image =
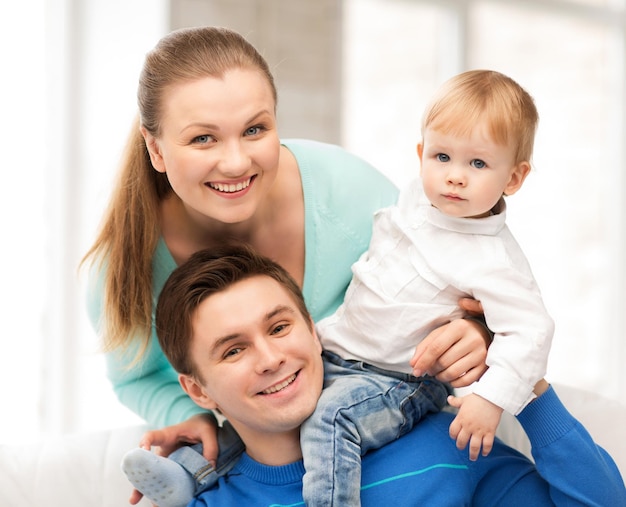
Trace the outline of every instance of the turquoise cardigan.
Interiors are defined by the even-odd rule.
[[[304,195],[305,215],[305,270],[303,291],[309,310],[316,321],[333,313],[340,304],[351,278],[351,266],[367,248],[371,236],[373,213],[378,209],[395,203],[398,192],[396,187],[383,175],[368,163],[337,146],[308,140],[286,140],[282,143],[294,154],[300,170]],[[176,424],[204,411],[193,402],[180,387],[176,373],[162,352],[153,326],[149,348],[139,364],[128,368],[136,350],[132,348],[125,353],[117,351],[106,353],[107,374],[119,401],[154,427]],[[165,282],[177,266],[162,238],[156,248],[153,260],[153,299],[155,304]],[[88,295],[88,311],[93,326],[97,330],[103,307],[103,272],[95,271],[91,274]]]

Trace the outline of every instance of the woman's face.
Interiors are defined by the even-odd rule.
[[[164,92],[160,135],[157,139],[143,131],[155,170],[166,174],[173,189],[190,213],[200,219],[207,218],[229,224],[240,223],[252,217],[268,194],[276,178],[279,158],[280,144],[276,128],[275,103],[270,85],[260,72],[247,69],[231,69],[221,78],[208,77],[175,85]]]

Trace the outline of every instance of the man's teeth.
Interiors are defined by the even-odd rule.
[[[296,376],[294,373],[293,375],[284,381],[269,388],[261,392],[264,394],[271,394],[279,391],[283,389],[289,385],[295,380]]]
[[[251,179],[235,184],[211,183],[207,184],[212,188],[221,192],[231,193],[234,192],[239,191],[249,186]]]

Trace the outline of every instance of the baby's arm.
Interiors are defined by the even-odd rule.
[[[461,397],[449,396],[448,401],[450,405],[459,409],[458,414],[450,425],[449,432],[451,438],[456,439],[457,449],[464,449],[469,442],[469,455],[471,460],[476,461],[482,448],[482,455],[487,456],[492,450],[496,430],[502,415],[503,409],[476,394],[471,394]]]

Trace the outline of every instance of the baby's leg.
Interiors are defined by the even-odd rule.
[[[192,475],[179,464],[174,461],[141,448],[137,448],[127,452],[122,461],[122,469],[133,486],[152,502],[160,507],[184,507],[192,500],[195,490],[195,481]]]
[[[361,456],[369,450],[378,448],[406,433],[428,412],[437,412],[445,405],[448,390],[446,386],[433,379],[422,378],[418,379],[409,375],[387,372],[356,362],[347,361],[325,352],[325,386],[315,411],[303,424],[301,435],[303,458],[306,471],[303,481],[303,495],[306,505],[318,507],[352,507],[360,505],[361,476]]]
[[[234,466],[244,449],[243,443],[228,421],[224,421],[218,432],[218,440],[219,454],[216,467],[205,459],[202,453],[202,444],[184,446],[175,451],[167,458],[162,457],[143,449],[135,449],[128,452],[122,461],[122,469],[133,486],[152,502],[160,507],[185,507],[194,496],[211,487]]]

